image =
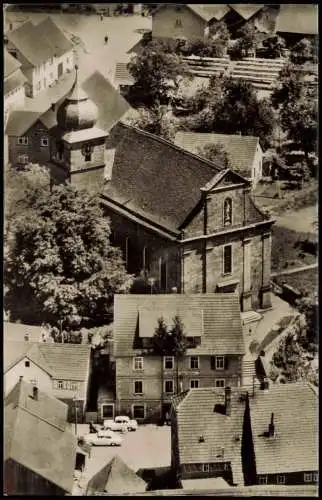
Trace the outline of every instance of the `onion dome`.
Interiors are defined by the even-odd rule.
[[[57,122],[60,128],[66,131],[75,131],[90,128],[94,126],[98,118],[98,108],[89,98],[85,92],[80,86],[78,78],[78,67],[75,65],[76,74],[75,81],[69,93],[57,110]]]

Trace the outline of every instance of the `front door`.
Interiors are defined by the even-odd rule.
[[[114,419],[114,404],[102,404],[101,407],[101,415],[103,419]]]
[[[58,66],[58,79],[63,73],[63,63],[60,63]]]

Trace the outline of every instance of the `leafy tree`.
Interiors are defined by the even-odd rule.
[[[229,157],[226,150],[222,144],[213,144],[209,143],[204,146],[199,148],[198,153],[200,155],[220,166],[225,169],[227,168],[231,168]]]
[[[149,107],[156,105],[168,104],[169,100],[169,93],[174,91],[178,88],[180,79],[186,72],[186,66],[182,62],[179,56],[174,53],[169,53],[165,52],[163,43],[154,39],[152,42],[146,45],[138,55],[134,56],[128,65],[129,70],[134,79],[134,83],[128,91],[127,98],[134,107],[144,106]]]
[[[220,40],[224,47],[227,47],[231,37],[230,38],[230,33],[228,29],[227,25],[224,21],[220,21],[222,22],[217,23],[216,22],[210,30],[210,35],[213,40]]]
[[[305,91],[305,85],[304,81],[303,76],[291,63],[281,70],[279,77],[276,88],[274,90],[271,96],[271,101],[274,108],[277,109],[282,105],[285,105],[289,103],[292,103],[301,97]]]
[[[290,55],[290,61],[295,64],[298,65],[302,65],[309,61],[313,59],[314,46],[312,45],[311,41],[305,38],[303,38],[303,39],[296,43],[292,49]]]
[[[151,133],[162,137],[168,140],[173,140],[178,126],[178,119],[173,116],[171,109],[167,106],[154,106],[151,108],[142,107],[138,108],[139,116],[131,120],[128,120],[131,125]]]
[[[171,353],[171,337],[170,339],[168,328],[165,322],[163,317],[158,319],[158,324],[155,330],[152,340],[153,349],[155,353],[160,356],[161,366],[161,403],[163,407],[163,396],[164,374],[164,370],[163,359],[167,354]]]
[[[173,319],[173,325],[170,331],[172,348],[172,352],[175,357],[176,361],[176,392],[179,393],[179,361],[185,354],[188,347],[188,342],[186,337],[184,333],[184,326],[180,318],[177,314]]]
[[[109,221],[104,216],[97,197],[91,196],[88,192],[80,191],[69,185],[55,186],[46,199],[42,198],[34,203],[34,212],[26,214],[25,218],[20,217],[15,226],[12,243],[9,248],[5,263],[5,283],[7,290],[5,297],[5,308],[9,310],[12,321],[19,320],[25,323],[46,322],[56,327],[61,319],[65,330],[76,331],[82,328],[102,325],[111,322],[111,307],[114,294],[128,289],[130,285],[130,277],[126,272],[120,250],[109,244],[110,226]]]
[[[234,46],[233,51],[235,57],[238,58],[242,57],[247,56],[252,53],[255,49],[256,45],[256,31],[255,27],[249,24],[247,24],[236,33],[238,38]]]
[[[300,313],[304,315],[305,321],[305,332],[306,330],[305,339],[305,347],[308,348],[310,344],[318,345],[318,304],[316,298],[311,296],[307,296],[309,297],[304,297],[298,300],[296,304],[296,307]]]
[[[263,46],[267,49],[269,57],[273,59],[282,57],[283,52],[284,48],[285,50],[286,44],[285,40],[281,37],[277,35],[270,37],[263,41]]]

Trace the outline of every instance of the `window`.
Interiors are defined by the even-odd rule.
[[[304,473],[304,481],[305,483],[312,482],[312,473]]]
[[[232,223],[232,202],[231,198],[227,198],[224,200],[223,213],[223,218],[224,226],[230,226]]]
[[[223,248],[223,273],[224,275],[233,273],[232,272],[232,245],[225,245]]]
[[[20,137],[18,137],[18,144],[21,145],[28,145],[28,137],[24,136]]]
[[[132,410],[133,418],[136,419],[144,419],[145,417],[145,405],[134,405],[132,406]]]
[[[166,356],[164,359],[164,369],[168,370],[172,370],[174,366],[174,360],[173,356]]]
[[[79,390],[80,386],[79,382],[68,380],[55,380],[53,383],[53,387],[56,389],[66,390],[75,392]]]
[[[136,371],[142,371],[144,368],[144,358],[142,357],[135,357],[133,360],[133,370]]]
[[[168,394],[173,394],[174,390],[174,387],[173,380],[165,380],[164,383],[164,392]]]
[[[41,87],[41,82],[39,82],[41,81],[37,82],[36,86],[36,90],[39,91],[40,91]]]
[[[134,382],[134,393],[137,394],[143,394],[143,381],[139,380],[135,381]]]
[[[267,483],[267,476],[259,476],[258,479],[259,484],[262,485],[266,485]]]
[[[91,144],[87,143],[89,144],[84,144],[82,148],[82,153],[86,162],[91,161],[93,148]]]
[[[29,340],[29,336],[30,335],[26,334],[24,336],[24,341],[28,342]]]
[[[216,379],[215,382],[215,387],[218,388],[224,388],[225,386],[225,379]]]
[[[29,360],[26,360],[25,363],[25,367],[30,367],[30,363]]]
[[[199,368],[199,357],[197,356],[191,356],[190,359],[190,369],[194,369],[198,370]]]
[[[285,475],[277,475],[277,484],[285,484]]]
[[[318,482],[318,472],[314,472],[316,473],[313,473],[313,480],[314,482]]]
[[[18,163],[24,165],[28,164],[29,160],[29,159],[28,155],[22,154],[24,155],[18,155]]]
[[[59,389],[63,389],[63,381],[57,381],[57,388]]]
[[[182,27],[182,21],[180,19],[176,19],[175,26],[176,27]]]
[[[48,146],[48,138],[43,137],[42,139],[41,137],[41,146]]]
[[[190,386],[192,389],[195,388],[199,388],[199,380],[191,380],[190,382]]]
[[[224,356],[216,356],[215,359],[215,366],[217,370],[223,370],[225,366],[224,360]]]
[[[202,472],[209,472],[209,464],[203,464],[202,470],[204,471]]]

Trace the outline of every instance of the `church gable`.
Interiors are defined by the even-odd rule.
[[[223,169],[212,178],[206,185],[202,187],[202,191],[206,192],[210,192],[219,190],[222,188],[226,188],[229,186],[236,186],[240,187],[241,185],[246,188],[250,187],[251,183],[246,179],[237,173],[229,169]]]

